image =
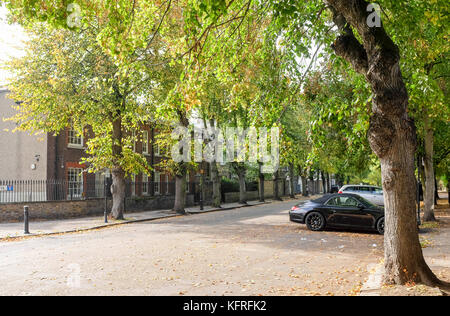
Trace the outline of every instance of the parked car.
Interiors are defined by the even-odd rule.
[[[290,221],[308,225],[308,229],[315,231],[321,231],[327,227],[363,229],[378,231],[380,234],[384,234],[384,208],[376,205],[356,194],[339,193],[337,194],[329,194],[315,200],[303,202],[293,207],[289,213]]]
[[[362,197],[376,205],[383,206],[384,206],[384,200],[383,189],[380,187],[365,185],[344,185],[339,191],[339,193],[351,193],[356,194]]]

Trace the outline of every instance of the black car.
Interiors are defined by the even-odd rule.
[[[367,229],[377,231],[381,234],[384,234],[384,208],[375,205],[356,194],[343,194],[332,194],[326,195],[318,199],[309,201],[303,202],[293,207],[289,213],[291,221],[306,224],[309,229],[313,231],[319,231],[325,229],[325,227]]]

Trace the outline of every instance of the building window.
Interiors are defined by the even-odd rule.
[[[148,142],[149,136],[148,131],[143,131],[142,149],[143,154],[148,154]]]
[[[82,176],[83,169],[79,168],[69,168],[68,171],[68,192],[69,198],[81,198],[83,193],[83,174]]]
[[[189,172],[187,172],[186,177],[186,193],[189,193],[190,191],[190,181],[189,183],[190,177]]]
[[[142,181],[142,191],[143,195],[147,195],[149,194],[148,185],[148,176],[147,174],[143,174],[142,179],[143,183]]]
[[[154,190],[155,194],[158,194],[162,193],[160,191],[160,179],[161,181],[160,173],[158,172],[154,172]]]
[[[69,129],[68,134],[68,145],[69,147],[82,148],[83,146],[83,136],[78,133],[74,128],[72,125]]]

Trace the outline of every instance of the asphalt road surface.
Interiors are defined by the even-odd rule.
[[[295,201],[288,201],[227,211],[194,215],[128,225],[82,233],[27,239],[20,241],[0,242],[0,295],[326,295],[356,295],[361,285],[368,277],[368,270],[382,258],[383,237],[371,232],[327,231],[318,233],[309,232],[304,225],[289,222],[288,211]]]

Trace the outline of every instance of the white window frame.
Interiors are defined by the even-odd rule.
[[[143,131],[142,144],[142,151],[144,155],[148,155],[149,153],[149,148],[148,144],[149,138],[149,134],[147,130],[145,130]]]
[[[84,145],[84,138],[82,134],[80,135],[74,128],[72,124],[69,128],[68,133],[68,146],[69,148],[82,149]],[[77,142],[72,142],[75,140],[77,140]]]
[[[154,193],[158,195],[162,194],[161,193],[161,181],[160,172],[155,171],[154,174]]]
[[[68,168],[67,172],[68,198],[80,198],[83,196],[84,188],[84,182],[83,169],[81,168]],[[72,180],[74,176],[75,180]]]
[[[142,194],[145,195],[149,195],[148,177],[148,175],[144,173],[142,176]]]

